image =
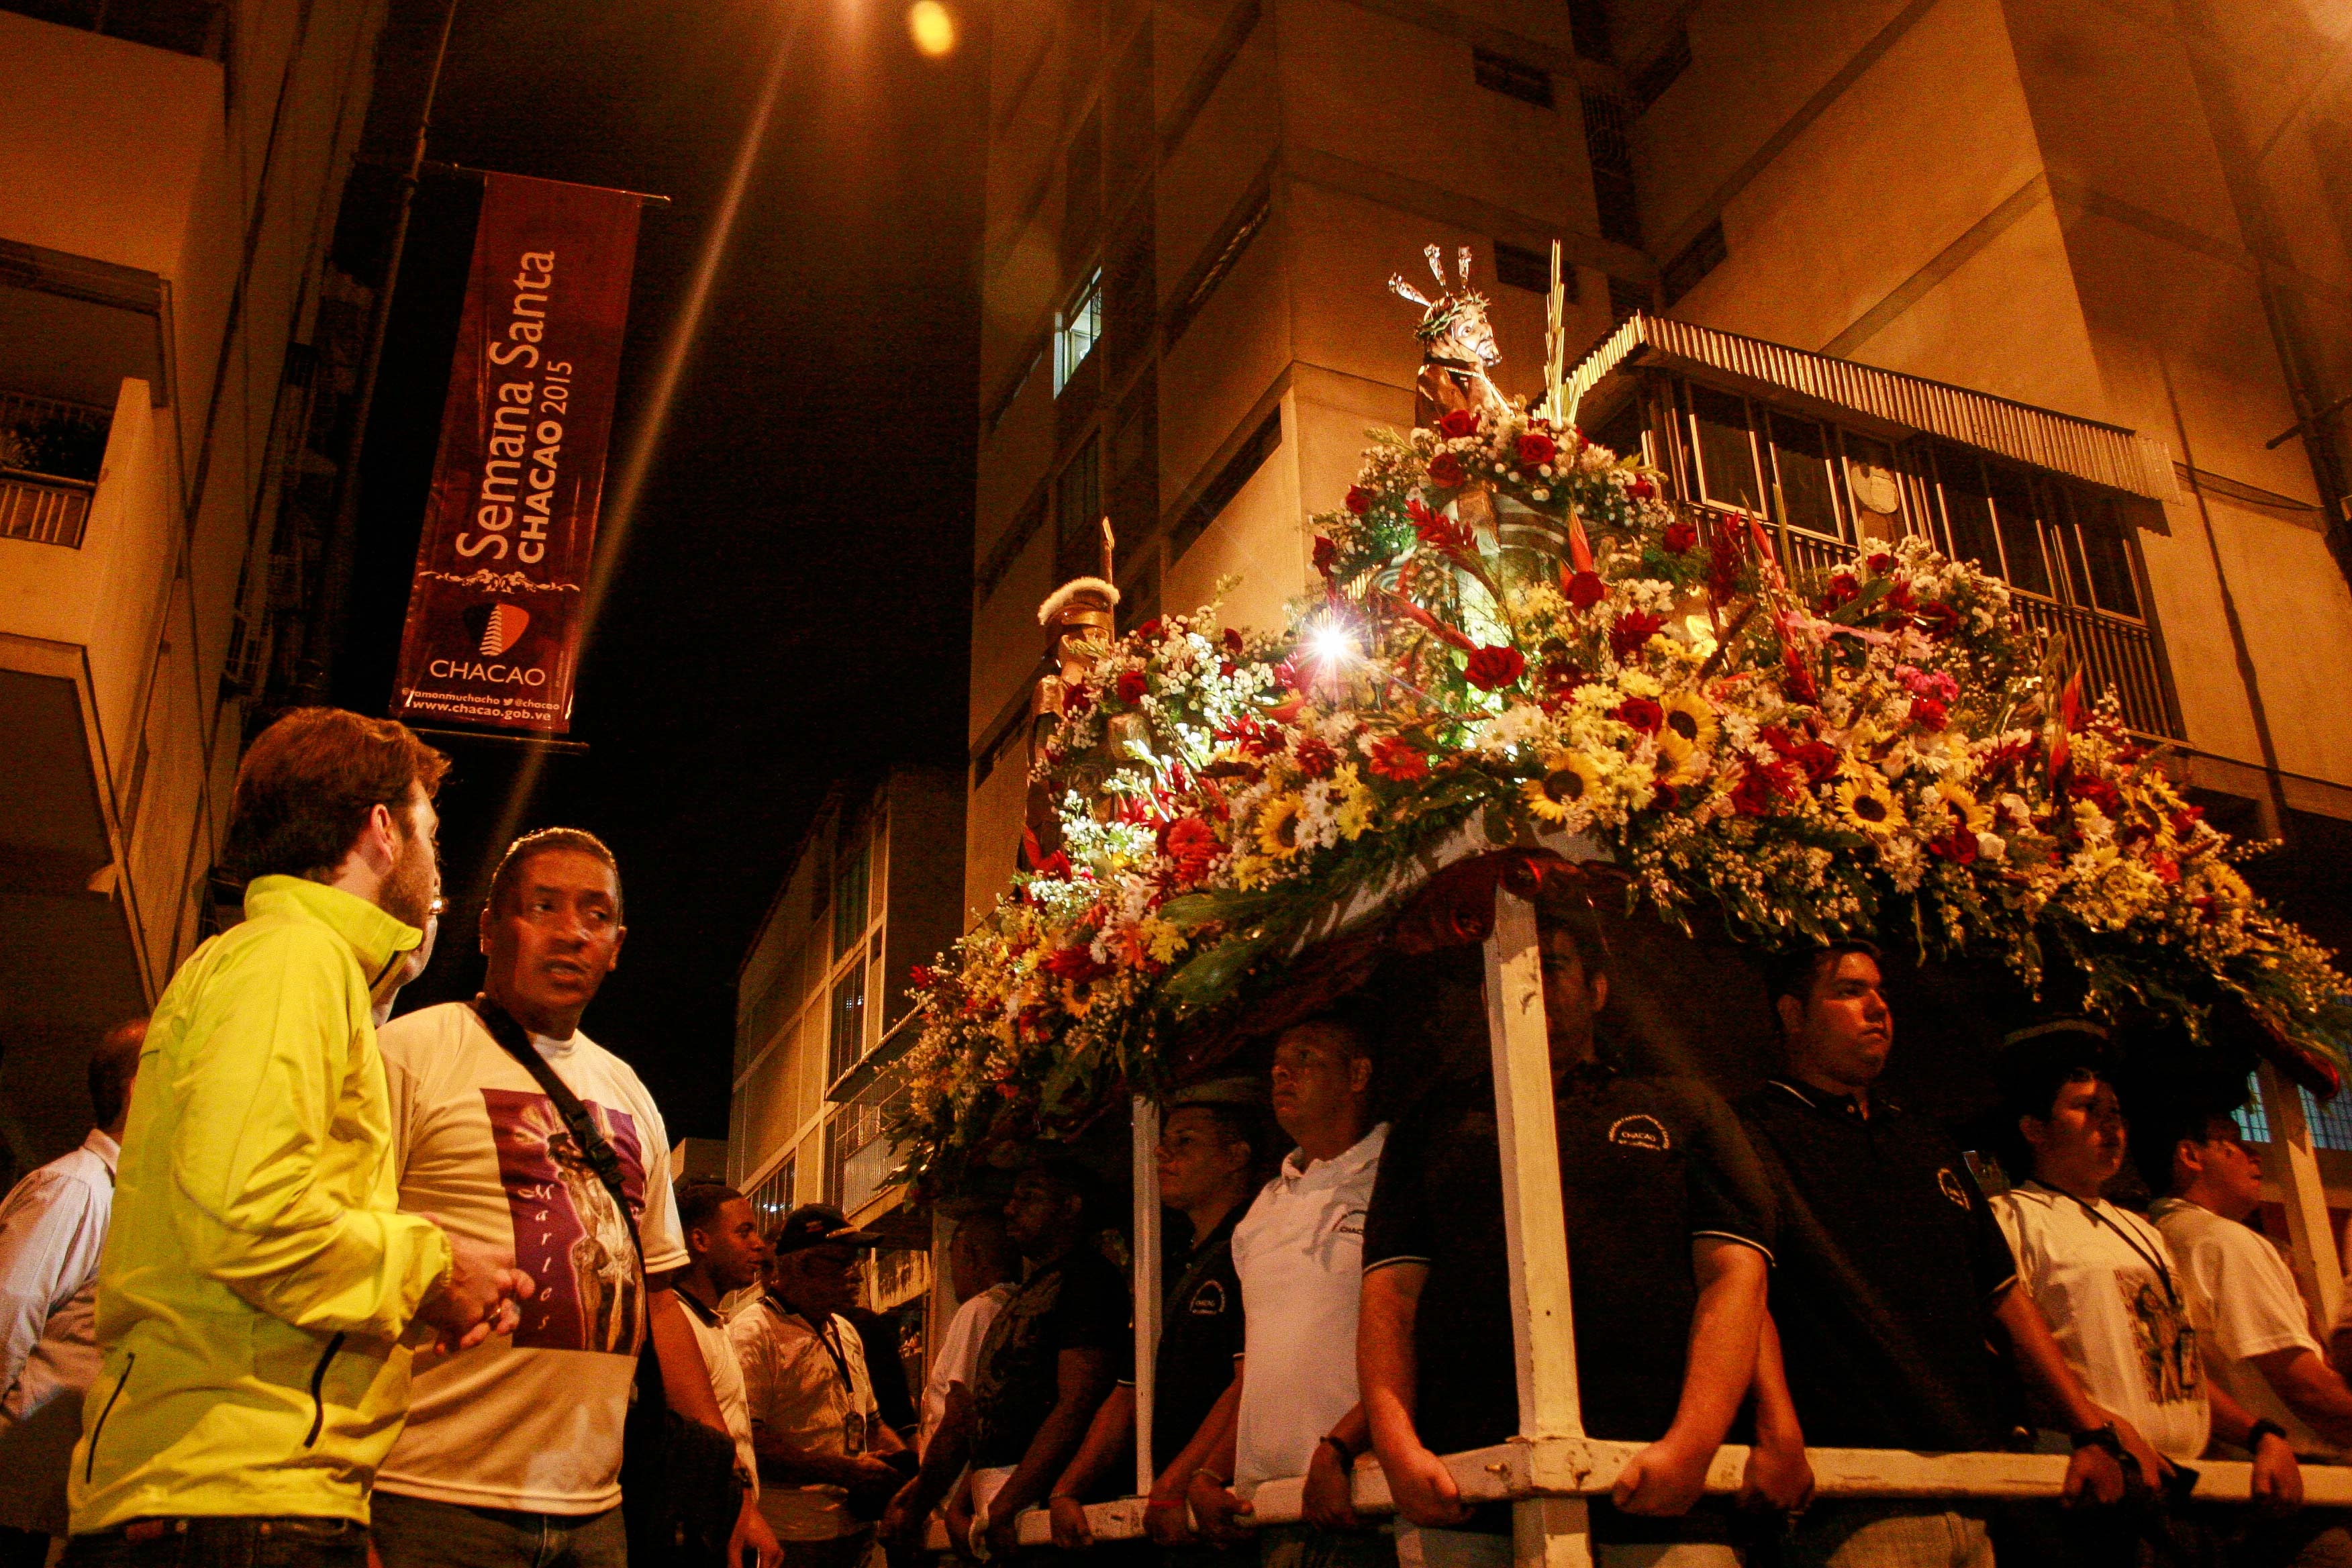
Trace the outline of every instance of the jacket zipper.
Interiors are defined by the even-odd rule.
[[[135,1364],[136,1352],[126,1353],[126,1364],[121,1377],[106,1403],[97,1422],[92,1428],[86,1458],[85,1476],[86,1484],[93,1478],[96,1449],[103,1426],[120,1397]]]
[[[322,1432],[324,1420],[323,1384],[330,1364],[345,1342],[346,1333],[339,1331],[331,1338],[325,1352],[314,1370],[311,1380],[311,1390],[314,1405],[314,1420],[303,1445],[306,1449],[315,1446]]]

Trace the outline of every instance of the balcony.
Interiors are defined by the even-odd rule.
[[[105,451],[110,416],[106,411],[72,403],[0,392],[0,537],[77,549],[81,545]]]
[[[1808,592],[1863,554],[1906,534],[1926,535],[1940,550],[2006,581],[2016,613],[2038,633],[2063,639],[2093,693],[2114,690],[2127,727],[2149,738],[2179,740],[2186,735],[2150,605],[2136,533],[2170,490],[2169,467],[2160,449],[2128,431],[1674,321],[1638,316],[1621,328],[1570,379],[1586,394],[1581,411],[1596,439],[1616,450],[1646,453],[1683,503],[1724,516],[1734,538],[1759,522],[1792,584]]]

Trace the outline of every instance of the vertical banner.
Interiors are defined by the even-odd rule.
[[[635,194],[493,173],[488,174],[404,633],[392,711],[397,719],[561,735],[570,728],[585,587],[592,554],[642,203]]]

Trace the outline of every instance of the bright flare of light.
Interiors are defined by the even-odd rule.
[[[916,47],[926,56],[938,58],[952,52],[958,43],[954,17],[939,0],[917,0],[908,12],[909,32]]]
[[[1359,654],[1353,633],[1346,626],[1334,622],[1326,622],[1310,630],[1306,640],[1308,656],[1328,668],[1337,668],[1353,660]]]

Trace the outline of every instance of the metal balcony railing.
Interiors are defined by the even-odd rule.
[[[79,549],[84,537],[95,485],[0,468],[0,537]]]
[[[110,426],[110,416],[104,409],[0,390],[0,537],[77,548],[81,544]]]

